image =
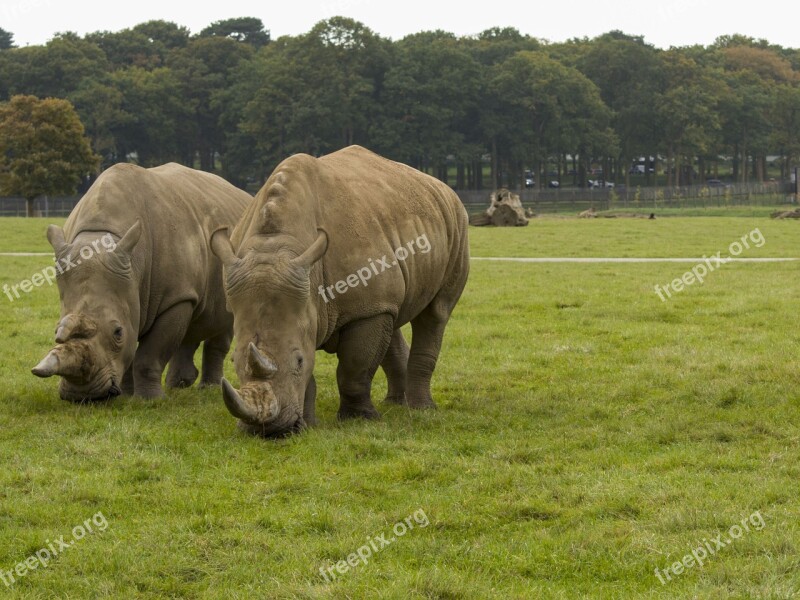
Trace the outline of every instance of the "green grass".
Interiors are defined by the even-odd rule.
[[[467,289],[450,323],[433,385],[439,411],[419,413],[380,405],[383,421],[336,423],[335,361],[320,352],[317,365],[319,427],[280,442],[255,439],[239,433],[216,390],[179,390],[162,400],[122,399],[96,406],[74,406],[58,399],[55,380],[37,380],[28,371],[51,346],[59,301],[55,288],[40,288],[12,303],[2,295],[1,329],[7,342],[0,349],[0,458],[0,569],[6,570],[100,511],[110,526],[78,542],[48,566],[29,573],[5,593],[8,597],[223,598],[792,598],[800,588],[800,375],[797,368],[800,334],[795,326],[800,284],[800,263],[728,264],[663,304],[652,289],[680,276],[691,264],[531,264],[475,261]],[[471,228],[473,256],[697,256],[716,252],[758,226],[768,242],[749,256],[800,256],[795,223],[743,218],[676,218],[653,221],[540,219],[521,229]],[[654,574],[758,510],[767,523],[662,587]],[[422,507],[430,520],[329,584],[318,570],[341,560]],[[42,250],[43,222],[0,221],[4,249]],[[48,264],[44,257],[1,258],[0,284],[18,282]],[[373,390],[377,401],[386,391],[381,373]]]
[[[730,244],[758,229],[766,240],[762,247],[743,251],[740,257],[800,257],[800,223],[791,220],[751,219],[731,217],[723,218],[676,218],[665,219],[566,219],[550,218],[532,219],[525,228],[470,227],[471,252],[473,256],[492,257],[696,257],[714,254],[719,251],[727,255]]]
[[[66,219],[58,217],[42,218],[24,218],[9,217],[0,219],[0,252],[52,252],[52,248],[46,239],[46,232],[49,224],[63,225]]]

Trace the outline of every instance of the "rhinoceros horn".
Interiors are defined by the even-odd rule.
[[[264,417],[260,417],[258,409],[245,402],[238,391],[223,377],[221,381],[224,402],[230,413],[235,417],[252,424],[256,423],[266,425],[274,421],[280,415],[280,407],[276,399],[273,397],[269,407],[268,414]]]
[[[316,239],[309,248],[305,251],[301,255],[290,261],[292,265],[308,270],[310,269],[312,265],[322,258],[327,250],[328,246],[328,236],[324,229],[318,228],[318,235]]]
[[[66,245],[63,229],[57,226],[50,224],[47,230],[47,238],[57,256]]]
[[[69,314],[61,320],[56,331],[56,343],[60,344],[64,343],[73,338],[88,338],[95,334],[97,327],[95,322],[82,314]]]
[[[234,251],[228,235],[228,228],[221,228],[212,233],[210,243],[213,252],[227,268],[238,260]]]
[[[229,383],[227,379],[223,377],[221,381],[224,402],[230,413],[234,416],[248,422],[258,422],[258,414],[257,410],[246,403],[235,388]]]
[[[117,244],[117,248],[130,255],[140,238],[142,231],[141,219],[137,219],[135,223],[131,226],[121,238]]]
[[[262,354],[251,341],[248,346],[248,352],[247,363],[250,371],[255,378],[260,379],[268,379],[274,376],[278,372],[278,368],[274,361]]]
[[[32,373],[38,377],[45,378],[55,375],[66,376],[75,375],[80,372],[82,364],[81,358],[77,352],[64,350],[64,346],[58,346],[52,350],[32,369]]]
[[[57,373],[60,363],[57,355],[53,349],[31,370],[33,374],[38,377],[45,378],[51,377]]]

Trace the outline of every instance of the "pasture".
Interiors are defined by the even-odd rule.
[[[29,371],[51,346],[59,312],[57,288],[44,285],[12,302],[2,294],[0,318],[0,573],[13,571],[16,565],[101,511],[108,524],[0,590],[10,598],[575,598],[792,598],[800,594],[800,333],[797,328],[800,262],[727,264],[662,303],[653,288],[682,276],[692,263],[518,263],[475,260],[465,293],[447,330],[432,389],[440,410],[420,413],[381,404],[387,386],[380,372],[372,396],[384,418],[379,422],[336,422],[335,360],[321,352],[317,354],[318,427],[282,441],[256,439],[240,434],[217,389],[172,391],[164,400],[121,399],[80,407],[58,399],[56,379],[38,380]],[[741,257],[800,257],[800,223],[743,216],[642,219],[538,219],[519,229],[470,228],[473,257],[697,257],[716,253],[757,227],[766,241]],[[0,252],[47,252],[46,220],[0,219]],[[49,257],[0,257],[0,284],[14,285],[52,263]],[[382,535],[396,540],[343,572],[327,570]],[[670,567],[719,534],[731,542],[692,567]],[[757,513],[764,519],[732,540],[729,529]],[[395,524],[424,513],[426,521],[396,537]],[[664,585],[654,572],[672,568]],[[226,376],[236,382],[232,364],[226,360]]]

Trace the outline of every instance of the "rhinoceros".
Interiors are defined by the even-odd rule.
[[[31,372],[40,377],[61,376],[59,390],[61,398],[76,401],[103,399],[124,393],[147,397],[163,396],[161,377],[168,362],[167,386],[176,387],[191,386],[198,374],[192,359],[200,343],[204,341],[201,385],[219,384],[232,336],[232,316],[226,309],[221,263],[208,247],[209,236],[220,227],[234,226],[253,197],[215,176],[172,163],[149,170],[129,164],[117,164],[104,172],[77,205],[62,229],[52,224],[46,234],[55,252],[58,270],[57,279],[61,304],[61,318],[56,331],[56,345]]]
[[[301,153],[287,158],[277,167],[231,234],[222,229],[212,235],[211,248],[224,261],[227,302],[233,313],[236,344],[233,358],[241,389],[222,378],[223,400],[246,432],[266,436],[284,435],[315,423],[315,350],[320,349],[338,356],[339,418],[380,416],[371,400],[371,381],[380,364],[388,377],[387,401],[417,408],[435,407],[430,387],[446,324],[466,284],[469,269],[468,218],[461,201],[447,185],[405,165],[381,157],[361,147],[352,146],[318,159]],[[410,351],[399,328],[410,321],[413,335]]]

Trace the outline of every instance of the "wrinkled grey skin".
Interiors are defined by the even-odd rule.
[[[32,371],[39,377],[61,376],[59,395],[66,400],[79,401],[103,399],[123,393],[146,397],[163,396],[161,377],[168,362],[167,386],[175,387],[191,386],[199,374],[192,361],[196,348],[204,341],[201,385],[219,384],[232,335],[232,317],[226,308],[222,279],[222,265],[207,246],[210,234],[217,229],[234,225],[252,200],[250,196],[216,176],[173,164],[147,170],[130,164],[118,164],[105,171],[73,210],[63,229],[51,224],[47,236],[64,271],[56,277],[61,301],[61,318],[56,331],[56,345]]]
[[[379,365],[386,371],[389,389],[386,401],[416,408],[435,407],[429,386],[441,346],[445,326],[466,284],[469,268],[467,213],[456,195],[443,183],[406,166],[382,158],[356,145],[318,159],[303,154],[292,156],[278,166],[234,230],[230,240],[226,231],[215,232],[210,245],[225,265],[227,302],[233,313],[236,344],[233,359],[241,386],[239,391],[223,378],[223,397],[228,408],[247,432],[267,436],[283,435],[314,423],[315,389],[313,373],[316,349],[338,354],[337,379],[340,397],[339,418],[379,418],[370,396],[372,379]],[[429,252],[415,254],[342,294],[326,301],[318,289],[336,283],[386,255],[392,261],[394,250],[425,234],[430,244]],[[399,328],[410,321],[414,340],[409,350]]]

